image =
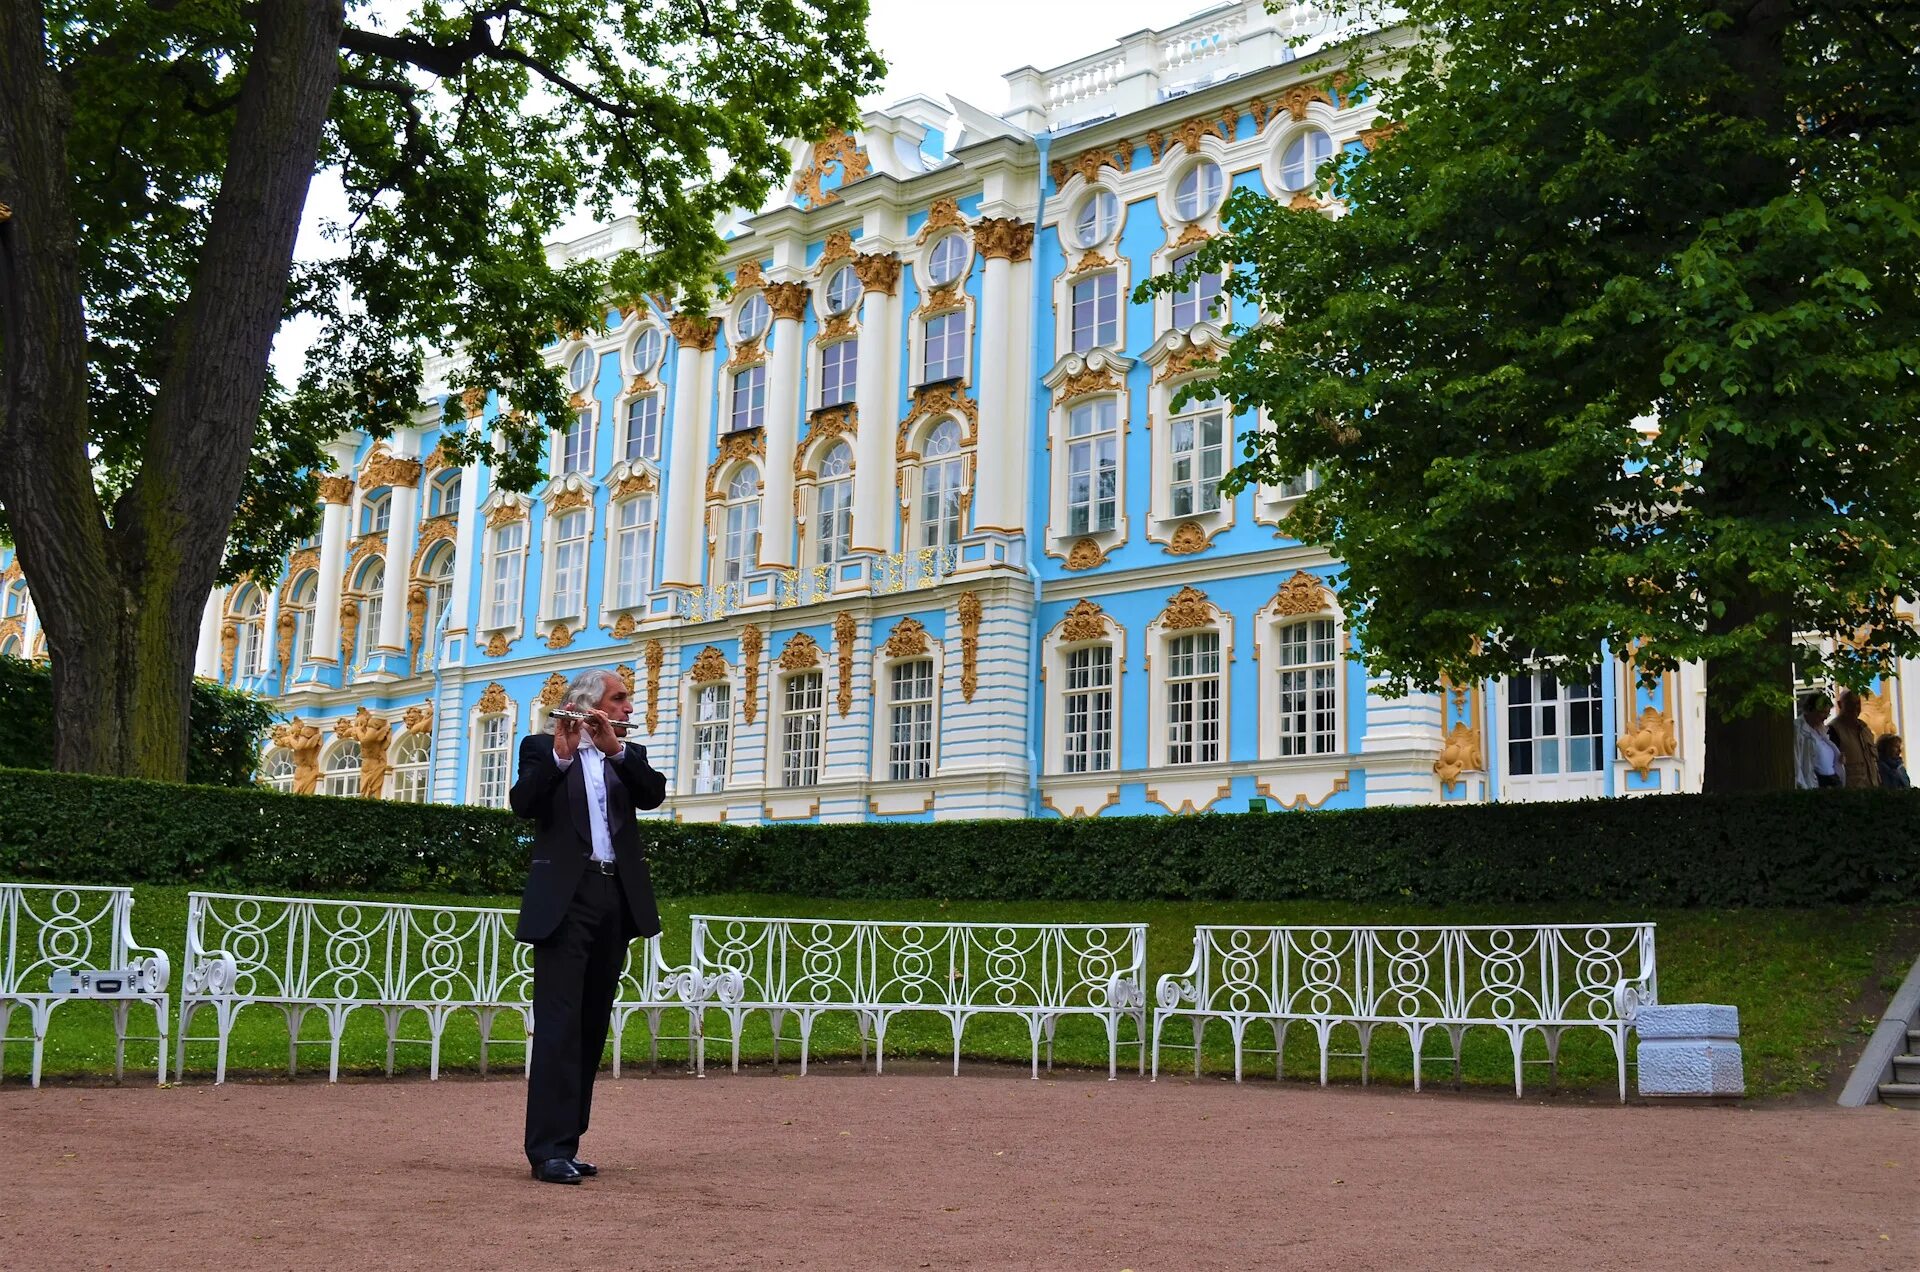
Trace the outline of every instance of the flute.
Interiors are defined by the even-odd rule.
[[[577,721],[584,724],[592,718],[586,713],[560,708],[551,712],[551,718]],[[639,723],[634,721],[619,721],[608,719],[607,723],[612,727],[618,730],[630,731],[640,728]]]

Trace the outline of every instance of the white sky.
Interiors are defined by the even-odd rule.
[[[973,0],[963,9],[942,8],[922,0],[872,0],[868,36],[890,67],[882,88],[862,102],[863,108],[877,108],[918,92],[942,101],[948,93],[996,114],[1008,105],[1003,74],[1029,64],[1044,70],[1112,45],[1121,37],[1146,28],[1167,28],[1212,5],[1203,0]],[[345,205],[337,183],[322,175],[311,188],[296,254],[306,259],[326,254],[328,247],[317,231],[320,220],[341,217]],[[316,323],[301,319],[281,331],[272,359],[284,382],[291,383],[298,376],[306,347],[316,335]],[[561,238],[586,232],[588,222],[563,227]]]

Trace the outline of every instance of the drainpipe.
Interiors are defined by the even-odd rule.
[[[1041,755],[1040,739],[1042,699],[1041,669],[1042,631],[1041,625],[1042,578],[1035,562],[1034,548],[1046,515],[1043,502],[1036,496],[1043,484],[1032,477],[1038,464],[1029,463],[1028,512],[1024,546],[1024,565],[1033,590],[1033,606],[1029,629],[1029,695],[1027,729],[1029,772],[1028,817],[1037,819],[1041,814]],[[1044,134],[1035,137],[1039,158],[1039,191],[1034,220],[1038,250],[1038,228],[1044,216],[1047,197],[1045,187],[1050,137]],[[1033,316],[1028,339],[1036,341],[1047,315],[1048,291],[1040,286],[1037,264],[1032,272]],[[1031,405],[1035,394],[1031,381],[1025,386]],[[1028,435],[1029,459],[1035,460]]]

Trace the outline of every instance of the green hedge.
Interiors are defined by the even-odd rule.
[[[1751,797],[1672,796],[1547,804],[1102,819],[733,827],[647,822],[655,881],[665,895],[753,892],[859,899],[1097,900],[1189,899],[1452,903],[1625,902],[1647,907],[1806,906],[1836,903],[1920,903],[1920,792],[1793,792]],[[211,888],[512,893],[522,884],[527,825],[496,809],[393,804],[0,769],[0,877],[119,883],[188,883]]]
[[[235,787],[252,785],[264,735],[277,715],[271,704],[260,697],[197,678],[192,685],[187,779],[190,783]],[[0,768],[48,769],[53,753],[52,677],[47,665],[0,655],[0,702],[7,704],[0,714]]]

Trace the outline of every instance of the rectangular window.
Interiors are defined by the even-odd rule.
[[[1064,704],[1064,770],[1069,773],[1101,772],[1113,768],[1113,652],[1111,646],[1101,645],[1069,650],[1066,661],[1067,677]]]
[[[526,522],[516,521],[496,528],[493,533],[492,565],[489,589],[489,612],[488,627],[496,629],[510,627],[517,621],[520,611],[525,559]]]
[[[1193,407],[1172,421],[1168,515],[1178,518],[1214,511],[1221,507],[1219,483],[1227,468],[1228,437],[1224,404],[1217,401]]]
[[[735,432],[762,427],[765,421],[766,397],[766,368],[764,364],[746,368],[734,374],[732,384],[731,413],[730,429]]]
[[[377,651],[382,620],[384,596],[380,581],[377,577],[372,585],[373,589],[364,599],[359,629],[356,635],[356,663],[363,666]]]
[[[1279,753],[1283,756],[1325,755],[1335,752],[1337,735],[1337,662],[1333,621],[1327,618],[1282,624],[1276,635],[1279,667]]]
[[[1219,636],[1218,632],[1197,632],[1174,637],[1169,643],[1167,683],[1168,765],[1218,763],[1221,750],[1221,698]]]
[[[964,461],[958,458],[926,463],[922,471],[922,495],[921,518],[923,547],[947,547],[957,543],[962,531],[960,497]]]
[[[723,566],[725,582],[738,582],[748,573],[757,568],[759,517],[759,504],[757,499],[750,498],[744,501],[727,505],[725,512],[725,532]]]
[[[789,788],[814,786],[819,782],[824,708],[823,675],[816,670],[791,676],[784,682],[781,739],[782,786]]]
[[[1276,490],[1277,497],[1283,499],[1300,498],[1317,486],[1317,474],[1310,468],[1307,472],[1287,479],[1279,484]]]
[[[724,791],[729,754],[730,732],[730,686],[723,683],[702,685],[696,692],[694,707],[693,774],[694,794],[706,794]]]
[[[1511,776],[1551,776],[1602,771],[1604,756],[1601,748],[1602,708],[1599,670],[1573,673],[1576,679],[1564,682],[1554,670],[1513,677],[1508,684],[1508,769]]]
[[[592,471],[594,440],[594,412],[590,409],[577,411],[573,421],[564,432],[561,445],[562,457],[558,475],[575,474],[588,474]]]
[[[819,564],[830,564],[846,557],[850,550],[852,483],[848,478],[822,483],[818,489],[817,542]]]
[[[1188,288],[1174,293],[1172,305],[1172,325],[1175,330],[1185,330],[1199,322],[1214,319],[1222,289],[1221,274],[1205,273],[1198,276]],[[1191,252],[1178,257],[1171,263],[1170,272],[1177,274],[1193,265],[1197,254]]]
[[[854,400],[856,391],[858,351],[858,340],[844,340],[825,346],[822,352],[822,372],[820,406],[825,407],[838,406]]]
[[[933,662],[923,659],[896,664],[891,669],[889,760],[889,779],[895,781],[923,781],[932,778],[934,755],[933,711]]]
[[[625,608],[640,605],[650,587],[653,561],[654,523],[654,497],[649,495],[626,500],[617,505],[614,548],[616,567],[614,608]]]
[[[1084,352],[1096,347],[1106,347],[1118,344],[1119,300],[1117,274],[1103,273],[1074,284],[1071,291],[1071,343],[1073,352]]]
[[[1116,402],[1110,398],[1082,404],[1069,413],[1068,476],[1068,534],[1079,535],[1111,530],[1117,526],[1117,461]]]
[[[954,311],[929,318],[925,325],[923,382],[930,383],[962,377],[965,365],[966,316],[964,311]]]
[[[478,763],[478,801],[482,806],[499,808],[506,806],[508,789],[508,746],[507,717],[495,715],[484,718],[480,723],[480,737]]]
[[[657,461],[659,457],[660,425],[660,398],[658,394],[646,394],[635,398],[629,403],[624,455],[628,461],[643,459]]]
[[[579,615],[584,611],[584,600],[587,548],[587,514],[583,509],[564,513],[558,521],[555,534],[553,584],[548,617],[563,617]]]

